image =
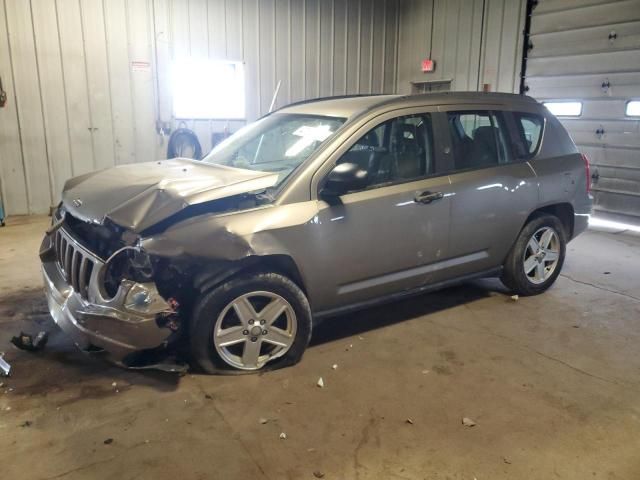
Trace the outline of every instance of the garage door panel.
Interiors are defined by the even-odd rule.
[[[535,7],[535,13],[537,14],[566,11],[567,10],[602,4],[604,0],[543,0]],[[620,0],[608,0],[611,2],[615,2]]]
[[[628,23],[615,25],[608,25],[584,29],[564,31],[530,36],[530,40],[533,45],[532,49],[529,53],[529,58],[536,58],[563,55],[573,55],[582,53],[603,52],[640,48],[640,21]],[[609,35],[612,31],[616,32],[617,37],[614,41],[609,39]]]
[[[594,189],[600,189],[604,191],[613,191],[626,192],[632,194],[640,195],[640,182],[629,178],[620,178],[618,175],[619,171],[611,169],[604,168],[599,173],[600,176]]]
[[[618,185],[630,184],[629,190],[632,191],[638,192],[640,187],[640,168],[632,168],[626,169],[615,167],[594,165],[599,177],[597,181],[597,187],[614,188],[620,189]]]
[[[640,196],[634,196],[621,192],[616,192],[594,191],[594,209],[611,213],[616,213],[633,216],[638,216],[638,212],[640,212]]]
[[[590,86],[579,86],[573,87],[569,86],[547,87],[529,87],[527,94],[541,101],[546,100],[566,98],[573,98],[586,99],[612,97],[620,99],[626,99],[636,96],[640,93],[638,87],[634,85],[614,85],[609,88],[610,95],[603,89],[602,84],[608,80],[611,84],[611,81],[601,75],[600,79]]]
[[[625,111],[627,99],[589,99],[583,101],[583,106],[581,118],[584,119],[620,119],[625,118]],[[578,99],[580,98],[572,96],[571,99]]]
[[[527,77],[526,84],[529,88],[528,95],[538,99],[571,98],[587,99],[592,98],[622,98],[626,99],[636,96],[640,93],[640,65],[637,72],[593,74],[564,76]],[[602,84],[609,82],[609,88],[603,89]]]
[[[635,120],[608,120],[604,121],[581,119],[563,119],[563,123],[569,132],[587,132],[594,133],[600,128],[604,129],[605,134],[618,133],[631,134],[640,135],[640,122]]]
[[[640,153],[639,149],[611,147],[604,148],[598,145],[578,145],[579,150],[588,156],[591,164],[598,167],[602,166],[606,166],[618,168],[622,170],[629,170],[640,169],[640,164],[638,160]]]
[[[640,64],[635,71],[618,73],[608,72],[601,74],[564,75],[558,76],[535,76],[531,75],[529,70],[527,70],[527,84],[530,88],[545,89],[549,89],[555,87],[589,87],[595,85],[599,87],[604,80],[609,80],[612,90],[619,86],[631,86],[637,88],[640,83]]]
[[[626,148],[640,148],[640,140],[638,134],[626,133],[607,133],[603,135],[598,135],[592,132],[587,132],[579,131],[577,132],[571,132],[571,136],[576,144],[593,144],[607,146],[622,146]]]
[[[614,2],[603,4],[602,3],[563,10],[550,11],[546,12],[540,10],[534,13],[536,16],[536,21],[532,23],[531,33],[534,34],[603,25],[640,20],[640,1],[636,0],[628,0],[626,1]],[[575,2],[566,2],[567,6],[575,5]],[[558,8],[560,8],[560,2],[558,2]]]
[[[532,58],[527,61],[527,75],[534,76],[563,75],[620,72],[637,72],[640,65],[640,49],[622,51],[566,56],[539,58]]]

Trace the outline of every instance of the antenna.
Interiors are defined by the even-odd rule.
[[[275,105],[278,93],[281,85],[281,81],[278,81],[278,83],[274,92],[270,106],[268,112],[271,113]]]

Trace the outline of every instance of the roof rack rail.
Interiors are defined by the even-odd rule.
[[[364,97],[370,97],[390,95],[387,93],[378,93],[376,94],[354,94],[333,96],[329,96],[307,99],[287,104],[282,106],[274,110],[270,113],[273,113],[285,108],[321,101],[339,99],[353,98]]]

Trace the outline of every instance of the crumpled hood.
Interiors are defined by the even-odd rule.
[[[103,223],[106,217],[119,225],[138,233],[180,211],[188,206],[266,188],[274,185],[277,181],[278,175],[273,173],[252,171],[204,163],[186,159],[174,159],[119,166],[73,178],[66,182],[62,196],[65,209],[77,218],[94,223]]]

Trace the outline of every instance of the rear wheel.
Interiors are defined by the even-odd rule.
[[[562,223],[553,215],[542,215],[531,220],[522,230],[506,260],[502,277],[502,282],[516,293],[522,295],[535,295],[543,292],[552,285],[560,273],[564,260],[566,248],[566,238]]]
[[[258,273],[237,277],[201,295],[193,312],[190,335],[192,358],[201,369],[209,373],[241,373],[276,368],[294,364],[300,360],[311,336],[311,314],[307,299],[298,286],[288,278],[276,273]]]

